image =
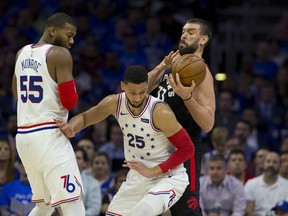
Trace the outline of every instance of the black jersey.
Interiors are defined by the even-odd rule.
[[[200,148],[201,138],[201,129],[198,125],[194,120],[189,112],[182,99],[175,93],[174,92],[172,88],[169,84],[167,80],[167,76],[171,73],[171,70],[166,70],[159,85],[151,94],[163,101],[167,103],[171,108],[175,114],[177,119],[180,123],[186,130],[190,136],[195,146],[195,148]]]

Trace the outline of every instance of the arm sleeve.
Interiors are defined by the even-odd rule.
[[[195,150],[194,145],[188,134],[184,128],[181,128],[179,131],[170,137],[168,137],[168,139],[177,149],[168,159],[159,165],[163,173],[165,173],[175,168],[187,160],[192,157],[194,157],[194,154]]]
[[[74,80],[70,80],[70,81],[59,84],[58,85],[59,92],[60,96],[60,100],[63,106],[68,110],[70,110],[74,108],[78,100],[78,94],[77,94]]]

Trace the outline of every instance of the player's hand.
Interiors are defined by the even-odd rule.
[[[170,85],[173,89],[174,92],[184,100],[190,98],[193,91],[196,85],[194,81],[192,80],[191,86],[183,86],[180,80],[179,75],[180,74],[176,73],[176,80],[174,79],[172,74],[169,74],[168,81]]]
[[[142,175],[143,176],[147,178],[151,178],[159,176],[162,174],[162,171],[159,166],[154,167],[152,168],[148,168],[147,166],[140,162],[134,161],[127,161],[125,160],[123,165],[121,166],[126,167],[127,167],[136,171]]]
[[[75,136],[75,133],[72,128],[68,123],[61,120],[55,119],[54,120],[55,122],[61,131],[66,137],[71,138]]]
[[[175,58],[178,58],[175,56],[180,56],[179,54],[179,50],[175,51],[176,52],[172,51],[162,60],[161,65],[163,69],[161,70],[165,70],[170,68],[172,64],[172,61],[175,61]]]

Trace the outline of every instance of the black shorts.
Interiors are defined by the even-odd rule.
[[[195,151],[194,160],[189,159],[184,163],[187,173],[189,177],[189,184],[181,198],[171,207],[170,211],[172,216],[202,216],[202,213],[201,208],[199,204],[199,195],[200,185],[199,180],[201,173],[201,166],[203,154],[201,149],[195,149]]]

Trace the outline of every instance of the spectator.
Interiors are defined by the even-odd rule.
[[[234,129],[234,135],[239,138],[240,142],[239,149],[241,149],[245,152],[246,156],[246,161],[250,162],[250,161],[255,150],[249,146],[247,142],[249,137],[250,136],[252,131],[252,127],[250,123],[245,120],[241,119],[237,121],[237,122]]]
[[[202,209],[204,216],[214,215],[215,216],[243,216],[244,214],[246,205],[245,198],[244,188],[240,181],[239,181],[233,176],[226,174],[226,166],[225,161],[223,157],[218,155],[214,155],[214,156],[210,158],[208,165],[208,175],[200,177],[200,205]]]
[[[112,171],[114,172],[119,170],[122,166],[124,159],[124,152],[123,135],[122,131],[118,123],[116,122],[112,122],[114,123],[111,123],[109,132],[110,134],[110,141],[107,141],[109,142],[103,144],[98,150],[101,152],[103,152],[107,153],[112,163],[111,166]]]
[[[110,167],[110,159],[106,152],[96,152],[93,157],[91,163],[92,163],[91,168],[91,173],[90,173],[92,176],[93,177],[99,181],[101,188],[102,200],[108,190],[114,186],[114,177],[111,172]]]
[[[17,179],[10,182],[6,184],[3,188],[3,190],[0,197],[0,204],[3,215],[8,214],[13,215],[13,214],[22,216],[27,215],[31,211],[35,204],[31,202],[32,194],[31,186],[30,185],[27,176],[27,174],[21,161],[20,159],[17,164],[18,166],[18,170],[20,174],[20,179]]]
[[[285,151],[281,152],[280,156],[281,164],[280,166],[279,175],[288,180],[288,151]]]
[[[262,174],[264,169],[264,161],[266,156],[269,152],[270,151],[266,148],[260,148],[256,151],[254,159],[248,164],[248,172],[252,174],[254,176],[258,176]]]
[[[0,139],[0,195],[2,190],[3,185],[10,181],[15,180],[15,175],[16,177],[17,172],[14,167],[14,156],[13,158],[11,147],[7,139]]]
[[[215,149],[211,151],[204,154],[203,158],[204,164],[202,165],[204,165],[202,169],[208,170],[207,169],[208,162],[211,157],[215,155],[222,155],[227,163],[229,153],[227,149],[226,144],[228,136],[228,130],[224,127],[216,127],[212,130],[211,135],[211,141],[212,145],[214,148]],[[205,174],[205,171],[204,172]]]
[[[246,108],[245,110],[244,108],[242,115],[242,119],[249,122],[252,128],[252,130],[249,137],[248,136],[247,144],[254,152],[260,147],[264,147],[268,146],[269,142],[269,137],[267,136],[267,132],[265,127],[264,125],[259,123],[259,118],[255,109],[251,108]]]
[[[84,190],[85,194],[83,201],[85,207],[86,213],[85,211],[85,216],[95,216],[99,215],[102,202],[101,192],[101,188],[99,182],[94,178],[89,175],[85,174],[84,170],[86,169],[88,164],[89,164],[89,160],[87,152],[82,148],[77,146],[74,150],[77,162],[81,175]]]
[[[275,213],[275,216],[288,216],[288,202],[284,200],[283,201],[279,201],[272,209]]]
[[[226,127],[228,130],[229,128],[229,134],[231,134],[237,120],[237,117],[233,110],[234,98],[233,92],[228,90],[223,90],[220,92],[219,93],[217,102],[217,106],[215,116],[215,127],[217,126]]]
[[[87,166],[87,169],[89,169],[91,164],[92,159],[95,152],[95,149],[94,144],[92,140],[88,138],[82,138],[84,139],[80,139],[77,144],[77,147],[81,147],[82,148],[86,151],[90,162]]]
[[[264,162],[264,171],[262,175],[249,180],[245,185],[245,191],[247,203],[246,212],[246,216],[257,216],[270,215],[272,214],[271,209],[275,206],[278,201],[284,200],[288,200],[288,181],[280,176],[279,177],[280,161],[280,157],[278,153],[274,152],[269,152],[266,156]]]
[[[102,205],[101,212],[106,212],[111,201],[114,196],[117,192],[124,181],[126,181],[126,177],[128,173],[129,170],[123,168],[119,170],[115,173],[115,183],[113,187],[109,190],[108,191],[103,199]],[[106,215],[102,213],[100,216],[104,216]]]
[[[226,142],[227,150],[230,151],[235,149],[239,149],[240,147],[240,139],[234,135],[232,135],[228,137]]]
[[[281,141],[280,151],[283,152],[284,151],[288,151],[288,137],[284,137],[286,138],[283,138],[282,143]]]
[[[246,171],[247,165],[245,153],[241,150],[239,149],[235,149],[230,152],[228,159],[228,168],[229,174],[233,176],[239,180],[244,185],[248,180],[253,178],[253,176],[249,173]]]

